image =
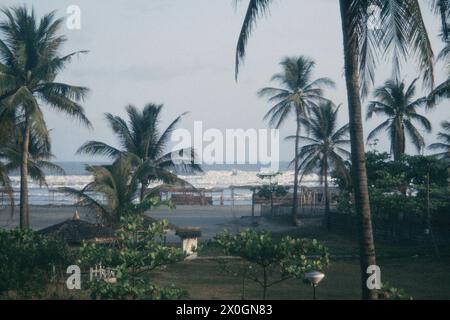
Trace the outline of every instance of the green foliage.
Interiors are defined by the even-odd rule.
[[[111,247],[102,246],[91,243],[84,243],[80,251],[80,257],[79,264],[84,268],[91,268],[98,265],[115,269],[117,282],[111,283],[104,281],[95,281],[89,284],[92,299],[175,299],[182,298],[186,295],[183,290],[172,288],[160,288],[150,283],[145,274],[160,267],[182,260],[185,254],[179,249],[164,245],[164,236],[169,224],[165,221],[152,224],[146,229],[143,228],[143,215],[129,215],[121,218],[121,228],[118,233],[117,243]]]
[[[152,208],[162,205],[173,207],[173,203],[166,201],[162,201],[151,193],[144,193],[137,204],[135,200],[139,193],[139,187],[142,177],[148,174],[154,170],[151,165],[143,165],[136,169],[130,157],[121,157],[111,165],[93,166],[87,166],[86,170],[94,177],[94,181],[87,185],[81,190],[65,187],[58,190],[68,195],[79,199],[78,205],[86,207],[96,212],[109,224],[115,226],[119,225],[121,217],[126,213],[142,213]],[[106,201],[106,204],[98,202],[92,194],[101,194]]]
[[[399,190],[404,186],[410,186],[414,187],[426,184],[428,173],[430,176],[430,183],[438,187],[447,187],[449,178],[448,165],[445,161],[433,157],[423,156],[417,156],[403,155],[400,160],[394,161],[390,160],[389,154],[385,153],[370,152],[366,154],[366,163],[369,187],[370,186],[386,190]]]
[[[373,217],[384,219],[390,218],[403,219],[424,219],[427,211],[428,178],[430,183],[429,187],[430,193],[430,208],[433,221],[438,222],[450,222],[450,191],[448,187],[449,176],[448,165],[445,161],[433,157],[404,155],[397,161],[392,161],[387,153],[368,152],[366,156],[366,164],[372,212]],[[334,181],[341,188],[341,193],[338,198],[338,210],[343,213],[354,214],[353,198],[351,188],[347,183],[346,179],[334,172]]]
[[[391,144],[391,151],[395,160],[399,160],[405,153],[406,147],[406,136],[410,137],[411,142],[416,148],[418,152],[424,149],[425,145],[424,139],[417,126],[418,125],[429,134],[432,129],[431,124],[427,118],[417,113],[417,108],[425,108],[429,101],[424,97],[417,99],[414,98],[416,91],[417,78],[408,86],[402,81],[398,79],[386,81],[384,85],[378,88],[374,92],[374,96],[376,100],[369,102],[367,113],[367,119],[371,119],[375,115],[386,117],[387,119],[373,130],[368,137],[368,143],[380,134],[381,130],[389,133]]]
[[[402,289],[397,288],[393,287],[388,283],[387,282],[382,284],[382,287],[378,294],[379,294],[379,298],[382,300],[413,300],[412,296],[407,295],[405,291]]]
[[[243,265],[232,264],[223,262],[225,268],[229,273],[240,276],[244,279],[250,280],[260,285],[263,289],[263,298],[266,299],[267,289],[272,286],[283,281],[294,278],[301,279],[305,273],[314,270],[323,270],[329,263],[329,256],[328,249],[315,240],[294,239],[290,237],[285,237],[279,242],[274,241],[269,232],[263,232],[259,233],[250,229],[234,235],[227,231],[220,234],[215,237],[215,241],[220,248],[228,255],[240,257],[243,261]]]
[[[341,127],[338,126],[338,116],[340,107],[329,101],[322,102],[316,106],[312,107],[310,111],[311,114],[309,119],[303,123],[308,136],[299,136],[300,142],[304,145],[300,148],[298,158],[299,164],[299,168],[302,172],[302,176],[315,172],[319,173],[322,183],[327,178],[331,169],[338,171],[344,176],[348,175],[345,164],[345,161],[350,157],[350,153],[346,149],[350,143],[348,136],[349,130],[348,124]],[[287,138],[290,139],[295,139],[295,135]]]
[[[289,187],[286,187],[281,185],[275,184],[271,184],[273,185],[264,185],[259,188],[257,194],[257,196],[261,198],[270,199],[272,193],[274,197],[283,197],[287,195],[289,191]]]
[[[46,238],[32,231],[24,230],[25,231],[14,230],[12,231],[0,231],[0,296],[10,294],[25,298],[39,297],[45,295],[46,290],[51,282],[61,278],[66,267],[71,264],[71,256],[67,246],[62,242]]]
[[[424,201],[420,198],[407,196],[398,193],[386,194],[377,189],[370,189],[370,194],[372,213],[374,217],[381,219],[399,219],[397,220],[406,219],[411,220],[423,218],[426,212]]]
[[[105,156],[111,159],[116,160],[122,157],[129,157],[135,170],[140,171],[139,180],[141,184],[141,189],[140,200],[143,200],[147,187],[153,182],[162,182],[166,184],[189,184],[172,172],[175,171],[189,173],[201,172],[201,167],[195,163],[195,151],[191,148],[168,151],[169,144],[171,135],[181,121],[184,114],[177,117],[165,130],[161,130],[160,125],[162,115],[163,105],[149,103],[141,110],[132,105],[127,106],[126,109],[128,120],[108,113],[105,116],[109,126],[112,130],[114,135],[119,140],[120,150],[103,142],[97,141],[89,141],[79,148],[78,153],[84,154]]]

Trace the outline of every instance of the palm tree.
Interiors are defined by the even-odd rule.
[[[119,156],[115,162],[111,165],[93,166],[86,166],[86,170],[93,176],[93,181],[87,185],[81,190],[65,187],[58,190],[68,195],[73,196],[79,199],[78,205],[92,209],[104,222],[112,226],[117,226],[121,217],[127,214],[136,212],[143,213],[153,198],[153,193],[149,192],[144,194],[139,204],[135,204],[136,199],[140,193],[139,188],[141,177],[148,174],[147,170],[152,171],[151,167],[142,166],[136,171],[132,158]],[[104,201],[100,201],[95,197],[99,195],[103,196]]]
[[[450,1],[448,0],[432,0],[432,5],[438,15],[440,15],[442,28],[442,39],[446,42],[449,38],[450,34],[450,30],[449,26],[448,21],[450,17]]]
[[[5,166],[6,162],[5,163],[4,155],[7,150],[6,148],[6,144],[10,143],[12,138],[12,132],[14,132],[14,117],[10,114],[5,114],[0,117],[0,193],[6,194],[9,200],[11,209],[11,216],[14,212],[14,201],[13,190],[10,179],[8,175],[8,172]]]
[[[447,79],[433,89],[429,96],[429,102],[428,106],[433,107],[440,102],[445,99],[450,99],[450,37],[444,40],[445,45],[439,54],[437,60],[442,61],[446,64],[446,67],[449,73]]]
[[[417,79],[415,79],[407,88],[404,82],[397,80],[387,80],[384,85],[376,89],[374,93],[376,100],[369,103],[366,119],[369,120],[375,115],[380,115],[388,118],[373,130],[369,135],[367,139],[368,143],[378,136],[380,132],[384,130],[389,133],[391,144],[391,155],[392,153],[396,162],[405,154],[406,146],[406,132],[419,153],[425,146],[425,142],[423,137],[414,124],[415,121],[422,126],[429,134],[432,129],[431,124],[427,118],[417,113],[417,109],[426,107],[428,100],[424,97],[414,99]]]
[[[278,129],[293,114],[295,118],[296,126],[296,137],[300,136],[302,118],[307,118],[311,107],[317,105],[317,103],[325,101],[322,88],[326,86],[330,87],[334,86],[334,82],[327,78],[321,78],[312,80],[312,75],[315,65],[314,61],[301,55],[300,57],[289,57],[282,60],[281,64],[283,71],[273,76],[271,80],[280,82],[280,88],[268,87],[261,89],[258,94],[263,97],[269,97],[269,103],[276,103],[267,113],[264,119],[269,121],[271,125]],[[298,169],[299,139],[295,138],[294,169],[294,186],[292,218],[294,225],[297,225],[298,195],[298,179],[299,173]]]
[[[442,142],[435,143],[430,145],[429,148],[431,150],[441,150],[442,152],[435,155],[437,157],[445,159],[450,160],[450,122],[448,121],[444,121],[441,125],[443,129],[443,132],[439,132],[438,135],[438,139],[442,141]]]
[[[50,171],[61,175],[65,174],[63,169],[50,161],[54,157],[51,151],[51,146],[48,134],[43,138],[37,134],[33,127],[30,132],[30,136],[28,166],[29,177],[41,185],[47,186],[45,171]],[[23,135],[22,137],[24,122],[17,122],[11,136],[10,141],[6,142],[0,150],[0,185],[3,185],[5,191],[9,198],[12,208],[11,212],[14,212],[13,188],[11,186],[8,174],[13,171],[18,171],[22,166],[22,151]]]
[[[47,186],[45,170],[46,171],[54,172],[61,175],[65,174],[64,170],[59,166],[51,162],[54,157],[51,151],[51,144],[48,133],[43,137],[38,134],[34,126],[33,125],[30,131],[29,142],[28,172],[31,179],[41,185]],[[25,123],[19,121],[16,125],[16,133],[11,142],[4,147],[0,157],[6,160],[5,168],[8,172],[20,170],[22,166],[22,156],[23,134]]]
[[[45,15],[38,21],[33,10],[29,11],[24,6],[1,10],[5,17],[4,21],[0,22],[0,85],[0,115],[6,112],[12,112],[18,117],[22,117],[24,123],[21,141],[20,224],[21,229],[29,228],[28,179],[29,173],[30,141],[31,129],[35,130],[35,134],[44,137],[48,132],[41,107],[41,103],[48,106],[53,110],[64,113],[79,120],[86,125],[90,125],[79,102],[83,100],[88,92],[87,88],[73,86],[55,81],[59,72],[65,68],[73,56],[81,52],[76,52],[62,56],[58,55],[67,38],[57,34],[64,20],[55,18],[54,12]]]
[[[0,161],[0,193],[2,193],[6,194],[9,200],[10,205],[11,209],[11,216],[14,212],[14,201],[13,190],[10,179],[8,175],[8,172],[6,168],[5,169],[5,164]],[[3,149],[1,147],[0,149],[0,157],[1,159],[3,153]]]
[[[301,179],[304,175],[319,170],[321,183],[324,184],[325,206],[325,213],[327,221],[327,227],[329,230],[330,197],[329,192],[329,176],[330,170],[335,170],[345,176],[347,172],[346,161],[350,156],[350,152],[344,148],[350,144],[348,137],[349,125],[347,124],[342,127],[338,128],[338,113],[341,106],[337,107],[331,102],[325,102],[311,109],[311,116],[309,120],[304,123],[309,136],[299,136],[298,138],[306,144],[300,148],[297,158],[298,168],[302,173]]]
[[[397,71],[400,60],[411,54],[416,56],[425,83],[431,88],[433,84],[433,53],[427,31],[422,18],[421,8],[418,0],[395,1],[381,0],[339,0],[343,38],[345,74],[348,101],[352,162],[352,173],[356,211],[360,219],[360,246],[361,286],[363,299],[377,299],[377,292],[368,288],[366,284],[368,278],[367,267],[376,264],[375,248],[373,238],[365,159],[364,141],[362,119],[362,107],[361,96],[365,96],[374,80],[376,64],[381,56],[391,56]],[[249,38],[258,18],[268,12],[272,0],[250,0],[238,41],[236,53],[236,77],[237,79],[240,64],[245,56],[246,48]],[[447,3],[448,0],[436,0],[432,5],[446,16],[445,6],[439,7],[439,3]],[[373,17],[370,8],[379,8],[379,16],[375,24],[369,23]]]
[[[163,106],[150,103],[145,106],[143,111],[139,111],[136,107],[131,105],[126,108],[129,121],[128,123],[120,117],[107,113],[105,116],[113,132],[118,139],[120,144],[120,149],[114,147],[102,142],[96,141],[90,141],[81,146],[77,152],[81,154],[85,154],[106,156],[113,159],[124,156],[130,157],[134,166],[137,167],[144,165],[147,167],[153,167],[152,171],[146,170],[148,175],[142,176],[140,181],[141,185],[140,197],[141,201],[144,200],[145,191],[151,182],[162,181],[167,184],[171,184],[184,181],[176,177],[171,171],[175,169],[187,172],[197,172],[201,171],[200,166],[195,163],[195,157],[193,149],[176,150],[166,154],[167,145],[173,132],[180,121],[183,115],[177,117],[161,134],[158,127],[161,120],[161,113]]]

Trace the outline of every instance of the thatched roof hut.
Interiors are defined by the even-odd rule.
[[[200,238],[202,234],[201,233],[201,229],[197,227],[182,227],[176,229],[176,235],[180,237],[182,239],[191,239]]]
[[[41,230],[37,233],[50,237],[60,239],[71,245],[78,245],[84,241],[92,241],[96,243],[112,243],[115,239],[115,233],[113,229],[81,220],[78,213],[75,213],[73,218]]]

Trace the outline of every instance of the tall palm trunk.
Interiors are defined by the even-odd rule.
[[[28,191],[28,165],[29,151],[30,135],[31,125],[28,119],[25,122],[25,127],[23,136],[22,149],[21,173],[20,192],[20,229],[24,230],[29,228],[29,214]]]
[[[146,184],[142,181],[141,183],[140,196],[140,203],[142,203],[144,199],[145,195],[146,188],[147,188]]]
[[[300,115],[297,110],[297,127],[295,141],[295,154],[294,167],[295,165],[294,172],[294,181],[293,200],[292,219],[293,223],[296,227],[298,224],[297,216],[298,206],[298,186],[299,180],[298,182],[299,170],[299,161],[298,157],[299,151],[299,141],[301,125],[300,124]]]
[[[352,1],[344,0],[340,0],[340,5],[344,45],[345,67],[345,72],[348,100],[350,130],[352,162],[352,173],[356,211],[359,218],[360,259],[362,299],[377,299],[377,294],[375,290],[370,290],[367,286],[367,278],[368,280],[367,268],[372,265],[376,265],[375,247],[373,237],[371,216],[367,180],[362,119],[362,105],[360,95],[359,63],[358,56],[359,51],[355,42],[351,34],[351,24],[350,9]]]
[[[329,193],[328,174],[328,159],[327,155],[324,155],[324,173],[323,171],[324,179],[324,186],[325,206],[325,212],[326,226],[328,231],[330,231],[331,227],[330,222],[330,197]]]
[[[394,161],[399,161],[406,151],[406,142],[405,131],[403,123],[401,119],[397,120],[396,119],[397,123],[396,125],[397,129],[394,139],[392,148],[393,148]]]

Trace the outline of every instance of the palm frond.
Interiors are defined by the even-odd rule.
[[[94,141],[88,141],[79,148],[76,153],[79,154],[87,154],[95,156],[97,155],[106,156],[106,157],[115,159],[121,152],[121,151],[113,147],[102,142]]]

